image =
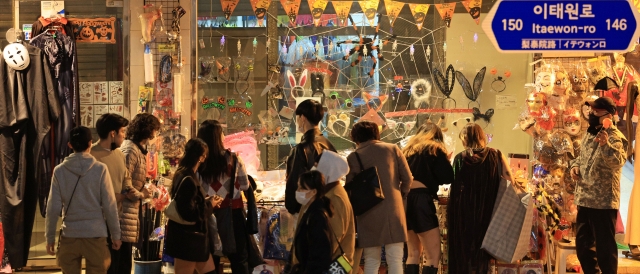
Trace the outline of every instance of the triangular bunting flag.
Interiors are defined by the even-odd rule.
[[[423,24],[430,6],[429,4],[409,4],[410,8],[417,26],[418,30],[422,30]]]
[[[261,27],[264,27],[264,19],[267,13],[267,11],[271,2],[270,0],[250,0],[255,15],[258,21],[258,25]]]
[[[229,20],[239,1],[240,0],[219,0],[221,1],[222,9],[224,13],[226,20]]]
[[[280,0],[281,3],[286,13],[289,18],[291,27],[296,25],[296,20],[299,10],[301,0]]]
[[[347,26],[347,19],[353,2],[351,1],[331,1],[332,4],[339,20],[340,26]]]
[[[384,0],[387,13],[387,15],[389,18],[391,26],[393,27],[394,23],[403,7],[405,3],[391,0]]]
[[[328,1],[326,0],[308,0],[308,2],[311,12],[312,17],[314,21],[314,26],[318,27],[321,21],[321,18],[328,3]]]
[[[457,3],[453,2],[454,3],[436,4],[435,5],[441,17],[443,21],[444,20],[447,27],[450,27],[451,22],[453,14],[454,14],[455,7]]]
[[[467,11],[471,16],[473,18],[477,25],[479,25],[480,21],[481,10],[482,4],[482,0],[465,0],[467,1],[462,1],[462,3]]]
[[[360,5],[362,10],[364,13],[370,24],[370,26],[374,26],[375,24],[375,20],[377,13],[379,2],[379,0],[367,0],[365,1],[358,1]]]

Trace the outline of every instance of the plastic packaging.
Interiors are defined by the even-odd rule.
[[[146,83],[153,83],[155,79],[154,69],[153,62],[153,56],[150,49],[149,45],[145,45],[144,60],[145,84]]]

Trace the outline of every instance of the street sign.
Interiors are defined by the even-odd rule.
[[[482,23],[483,29],[495,46],[501,52],[511,52],[515,53],[530,52],[566,52],[570,51],[589,52],[608,52],[627,51],[631,49],[640,35],[640,15],[630,0],[575,0],[571,1],[561,0],[498,0]]]

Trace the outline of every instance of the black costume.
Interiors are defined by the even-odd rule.
[[[455,156],[453,167],[455,178],[451,186],[450,199],[447,210],[449,249],[449,274],[456,274],[460,273],[469,274],[487,273],[491,256],[480,248],[491,219],[501,177],[502,156],[500,151],[490,148],[486,148],[478,150],[474,150],[473,155],[469,155],[468,151],[464,151]]]
[[[0,190],[0,209],[5,238],[5,244],[12,267],[17,268],[25,266],[28,258],[31,237],[37,202],[37,182],[49,179],[37,177],[42,167],[41,154],[42,143],[60,114],[60,106],[55,85],[49,68],[48,61],[43,51],[38,48],[24,44],[29,52],[30,64],[24,71],[16,71],[8,67],[3,58],[0,58],[0,78],[4,80],[0,86],[0,152],[0,176],[2,183]]]
[[[290,214],[294,214],[300,211],[301,205],[295,200],[295,192],[297,189],[298,180],[301,174],[309,170],[314,164],[325,149],[336,152],[336,150],[330,141],[322,135],[319,129],[315,128],[304,133],[299,144],[291,150],[290,154],[287,159],[286,176],[285,205]]]

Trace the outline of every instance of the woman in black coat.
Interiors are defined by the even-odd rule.
[[[319,172],[315,170],[301,174],[298,184],[298,188],[296,192],[296,200],[302,205],[301,212],[304,212],[299,222],[294,240],[294,252],[298,262],[293,267],[293,273],[306,274],[323,273],[328,269],[332,259],[332,252],[331,237],[333,237],[328,218],[332,216],[329,199],[324,196],[324,176]]]

